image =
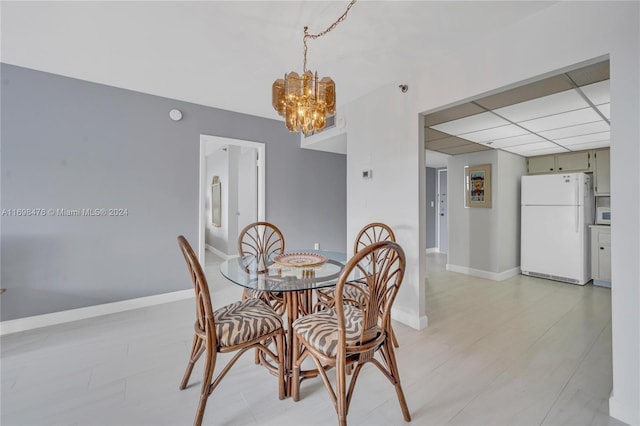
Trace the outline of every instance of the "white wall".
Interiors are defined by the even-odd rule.
[[[229,185],[229,160],[228,151],[224,151],[220,149],[211,154],[206,157],[206,188],[205,215],[204,219],[205,223],[205,244],[223,253],[228,253],[229,248],[228,241],[228,215],[224,207],[229,205],[228,201]],[[212,223],[211,185],[213,176],[218,176],[221,184],[221,204],[223,208],[221,212],[221,227],[214,227]]]
[[[407,270],[392,313],[393,317],[418,329],[426,327],[427,323],[423,285],[424,273],[424,255],[426,246],[425,225],[424,205],[426,200],[425,181],[424,148],[418,142],[419,117],[414,105],[414,96],[410,93],[403,93],[394,85],[377,91],[349,105],[343,109],[348,117],[349,127],[347,153],[347,250],[352,251],[355,238],[362,227],[371,222],[384,222],[392,228],[399,244],[404,248],[407,259]],[[362,170],[372,170],[372,179],[362,179]]]
[[[350,104],[345,108],[349,125],[347,169],[347,244],[348,248],[357,231],[367,220],[382,220],[398,230],[398,239],[408,254],[408,268],[405,281],[395,305],[394,317],[417,328],[426,324],[424,277],[424,195],[424,165],[421,140],[422,132],[418,113],[432,111],[453,103],[515,85],[541,75],[554,74],[573,65],[610,55],[611,64],[612,136],[611,159],[612,208],[615,212],[616,222],[612,227],[612,307],[613,393],[610,403],[610,414],[630,424],[640,424],[640,293],[639,289],[640,261],[640,175],[633,173],[640,163],[640,81],[640,2],[559,2],[534,15],[519,21],[488,39],[471,41],[464,51],[451,52],[448,56],[433,58],[433,69],[418,78],[395,82]],[[364,182],[360,177],[361,169],[373,169],[373,180]],[[400,83],[408,83],[409,93],[402,95],[396,86]]]
[[[257,184],[258,172],[257,174],[256,160],[257,150],[252,148],[243,148],[240,154],[238,168],[238,191],[240,195],[238,202],[238,233],[245,227],[249,224],[257,221],[258,204],[257,199],[258,195]],[[233,237],[237,239],[238,234]]]
[[[520,177],[527,173],[526,159],[517,155],[503,151],[498,151],[498,169],[497,178],[493,183],[498,195],[494,200],[498,215],[496,224],[497,230],[497,237],[501,244],[497,259],[496,272],[504,272],[516,267],[519,272],[520,260]]]
[[[521,175],[526,174],[526,161],[523,157],[502,151],[491,150],[455,156],[448,159],[448,168],[449,248],[447,269],[496,280],[504,279],[519,273],[520,211],[519,184]],[[465,208],[465,166],[491,164],[492,208]]]

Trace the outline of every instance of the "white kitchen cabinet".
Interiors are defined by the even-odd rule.
[[[593,171],[591,162],[592,150],[586,150],[561,154],[557,154],[537,156],[528,158],[528,174],[548,174],[574,172],[583,172],[587,173]]]
[[[591,265],[593,284],[605,287],[611,287],[611,237],[610,226],[602,225],[591,225]]]
[[[545,156],[528,157],[528,174],[546,174],[555,172],[555,155],[543,155]]]
[[[603,195],[606,196],[610,195],[610,149],[603,149],[601,150],[596,150],[594,153],[595,166],[594,173],[594,189],[595,195],[599,196]]]
[[[590,157],[592,153],[589,151],[581,151],[577,152],[573,152],[564,154],[556,154],[556,170],[558,173],[573,172],[587,172],[591,171]]]

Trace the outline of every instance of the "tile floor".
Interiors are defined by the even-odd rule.
[[[429,328],[418,332],[399,323],[393,324],[401,345],[397,353],[404,388],[414,425],[623,425],[608,415],[608,399],[611,389],[611,333],[610,290],[589,285],[583,287],[521,276],[497,282],[445,271],[443,254],[428,254],[427,300]],[[190,388],[177,390],[190,350],[194,300],[176,302],[1,337],[1,425],[191,425],[198,401],[201,365],[195,367]],[[336,425],[336,414],[320,380],[304,381],[300,401],[278,400],[275,378],[253,363],[253,355],[247,355],[240,360],[209,400],[203,423],[211,425]],[[372,365],[361,372],[348,419],[350,425],[395,425],[404,424],[394,390]],[[218,272],[219,260],[210,254],[205,265],[215,307],[238,299],[241,289],[225,281]]]

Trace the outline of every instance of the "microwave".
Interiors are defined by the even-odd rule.
[[[597,224],[601,224],[610,225],[611,223],[611,211],[610,207],[597,207],[596,210],[596,214],[595,223]]]

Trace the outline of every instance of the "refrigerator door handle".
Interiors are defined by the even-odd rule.
[[[575,201],[576,205],[575,210],[576,217],[575,226],[575,232],[578,233],[579,231],[579,224],[580,212],[579,213],[580,206],[578,205],[582,204],[582,200],[578,197],[580,197],[580,190],[579,181],[577,178],[574,182],[575,194]]]

